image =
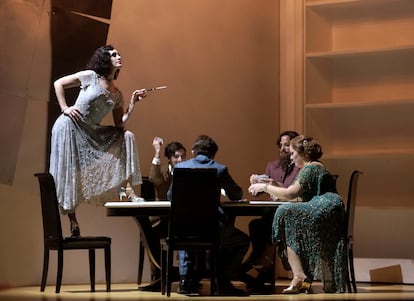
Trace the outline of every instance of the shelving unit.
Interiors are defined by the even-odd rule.
[[[414,0],[304,0],[304,132],[318,139],[324,147],[324,160],[331,171],[347,178],[353,169],[359,169],[365,172],[361,179],[359,205],[365,206],[404,207],[414,207],[413,194],[409,189],[414,185],[414,177],[411,171],[414,167]],[[344,194],[346,190],[347,181],[342,180],[339,189]]]

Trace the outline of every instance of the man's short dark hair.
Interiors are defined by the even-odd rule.
[[[174,141],[166,145],[164,152],[164,156],[169,159],[176,154],[175,153],[175,152],[181,149],[185,150],[184,151],[185,154],[186,152],[186,150],[184,146],[179,142],[176,142]]]
[[[194,155],[198,155],[201,154],[206,156],[209,158],[214,158],[214,157],[218,150],[218,146],[214,140],[210,137],[207,135],[200,135],[196,140],[192,148]]]

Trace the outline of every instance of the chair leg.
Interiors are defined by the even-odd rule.
[[[349,270],[347,270],[347,274],[346,278],[347,277],[346,281],[347,287],[347,291],[350,293],[352,293],[351,283],[350,281]]]
[[[348,265],[347,263],[346,279],[347,291],[350,293],[352,293],[352,291],[350,279],[349,264],[348,260],[347,259]]]
[[[211,250],[210,253],[210,274],[211,272],[210,281],[210,292],[211,296],[218,295],[219,295],[218,287],[217,274],[217,270],[216,259],[217,254],[215,250]]]
[[[95,292],[95,249],[89,249],[89,262],[90,278],[91,292]]]
[[[353,257],[353,250],[352,245],[350,249],[349,250],[349,254],[348,252],[349,258],[349,263],[352,286],[355,294],[356,292],[357,294],[357,290],[355,276],[354,266]]]
[[[167,266],[166,259],[167,254],[166,253],[166,247],[162,242],[161,245],[161,252],[160,257],[161,271],[161,291],[162,295],[165,295],[166,291],[166,270]]]
[[[143,268],[145,256],[145,249],[142,240],[140,240],[139,245],[139,259],[138,268],[137,283],[139,286],[142,282]]]
[[[346,255],[346,279],[347,291],[348,293],[352,293],[351,283],[350,278],[350,265],[349,250],[349,246],[347,246]]]
[[[106,285],[106,292],[110,292],[111,290],[111,248],[109,244],[104,250],[105,262],[105,267]]]
[[[58,261],[57,274],[56,287],[55,291],[56,293],[60,293],[61,284],[62,280],[63,264],[63,249],[59,249],[57,250],[58,254]]]
[[[48,272],[49,256],[49,250],[46,246],[44,249],[44,258],[42,276],[40,292],[44,292],[46,284],[47,276]]]
[[[173,262],[173,254],[174,252],[170,245],[168,245],[167,256],[166,269],[166,283],[167,297],[170,297],[171,293],[171,279]]]
[[[219,293],[218,289],[216,273],[214,272],[213,271],[211,276],[210,283],[210,295],[212,296],[219,295]]]

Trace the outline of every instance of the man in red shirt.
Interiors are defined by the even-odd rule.
[[[271,228],[275,210],[269,210],[264,213],[261,218],[252,220],[249,224],[249,232],[252,245],[252,253],[246,265],[246,269],[247,273],[245,279],[248,287],[257,289],[268,288],[273,288],[274,284],[274,256],[276,246],[271,243]],[[265,173],[261,175],[255,174],[251,175],[250,180],[250,184],[261,182],[271,183],[279,186],[288,187],[294,180],[299,172],[299,170],[295,165],[291,163],[289,147],[290,140],[299,134],[294,131],[284,131],[279,136],[276,143],[279,148],[279,159],[274,161],[268,162]]]

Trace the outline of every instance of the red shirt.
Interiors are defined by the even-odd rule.
[[[279,163],[279,159],[274,161],[268,162],[265,174],[267,175],[275,181],[279,183],[282,183],[284,187],[287,187],[292,184],[294,180],[299,172],[299,167],[298,169],[295,165],[292,170],[289,174],[285,175],[285,171],[283,170],[282,169]]]

